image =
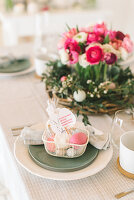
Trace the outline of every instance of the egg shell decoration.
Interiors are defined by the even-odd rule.
[[[64,148],[60,149],[56,149],[56,155],[60,157],[63,157],[64,156],[66,152]]]
[[[76,134],[72,135],[72,137],[71,137],[69,142],[72,144],[82,145],[87,143],[87,140],[88,138],[86,134],[82,132],[77,132],[79,133],[74,133]],[[75,149],[78,149],[80,147],[74,146]]]
[[[73,97],[75,100],[75,101],[79,102],[83,102],[86,98],[86,94],[84,90],[77,90],[79,91],[75,91],[73,95]]]
[[[77,153],[77,152],[74,148],[70,148],[66,151],[68,152],[66,152],[68,157],[73,158]]]
[[[50,137],[52,138],[48,138],[47,141],[46,145],[48,150],[51,152],[55,152],[56,147],[55,144],[56,143],[50,143],[53,142],[54,142],[54,138]],[[49,142],[49,141],[50,141],[51,142]]]
[[[55,145],[59,148],[68,148],[69,139],[69,135],[65,133],[61,133],[63,134],[56,134],[54,139]]]

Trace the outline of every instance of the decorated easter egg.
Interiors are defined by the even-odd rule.
[[[82,132],[77,132],[79,133],[75,133],[74,136],[73,134],[69,141],[71,144],[76,144],[81,145],[86,144],[88,138],[86,134]]]
[[[83,102],[86,98],[86,94],[84,90],[77,90],[79,91],[75,91],[73,95],[73,97],[75,100],[75,101],[79,102]]]
[[[66,152],[67,156],[71,158],[73,158],[76,154],[77,153],[75,149],[73,148],[69,148]]]
[[[48,151],[53,152],[55,152],[55,148],[56,148],[54,141],[55,140],[51,137],[52,138],[48,138],[47,141],[46,146],[48,150]],[[49,141],[50,141],[50,142],[49,143]]]
[[[67,148],[68,147],[69,139],[69,135],[65,133],[61,133],[63,134],[56,134],[55,138],[54,139],[54,140],[56,147],[61,148]]]
[[[63,148],[61,149],[56,149],[56,155],[60,157],[63,157],[65,154],[65,149]]]

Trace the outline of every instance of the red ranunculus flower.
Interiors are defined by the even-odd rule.
[[[92,32],[91,31],[88,35],[87,40],[87,44],[89,44],[93,42],[97,42],[98,40],[98,35],[96,33]]]
[[[117,56],[113,53],[105,53],[104,58],[104,59],[106,62],[106,63],[110,65],[110,64],[114,64],[116,62],[117,58]]]
[[[101,47],[97,46],[92,46],[94,47],[90,47],[86,52],[86,58],[88,62],[92,65],[96,64],[100,64],[99,63],[103,58],[103,49],[102,51]]]
[[[122,31],[117,31],[116,34],[116,39],[122,40],[122,42],[125,36],[124,33],[120,32]]]
[[[68,48],[69,52],[74,51],[78,52],[79,54],[81,50],[79,45],[78,45],[77,41],[71,38],[68,38],[65,42],[64,47],[67,51]]]

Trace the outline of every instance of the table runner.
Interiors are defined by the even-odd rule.
[[[134,186],[133,180],[127,178],[120,174],[117,168],[116,162],[118,154],[114,148],[113,158],[105,169],[93,176],[84,179],[73,181],[59,181],[43,179],[33,175],[28,172],[19,165],[16,161],[13,154],[13,147],[16,137],[13,137],[9,128],[14,126],[41,121],[47,121],[47,116],[45,112],[46,102],[46,96],[44,90],[44,85],[39,80],[35,78],[33,73],[28,75],[19,77],[15,77],[11,79],[0,79],[0,123],[1,127],[0,132],[0,151],[3,158],[1,169],[2,173],[7,175],[5,181],[5,183],[11,191],[14,200],[76,200],[115,200],[114,195],[120,192],[130,188]],[[132,200],[134,197],[133,193],[123,198],[125,200]]]

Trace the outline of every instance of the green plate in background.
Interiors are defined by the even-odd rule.
[[[27,58],[21,58],[23,59],[18,59],[10,61],[2,65],[1,63],[0,66],[0,73],[11,73],[23,71],[29,68],[30,66],[30,60]],[[4,65],[6,66],[3,66]]]
[[[79,170],[86,167],[93,162],[93,160],[97,157],[99,150],[94,147],[90,144],[88,144],[85,152],[82,156],[75,158],[64,158],[56,157],[49,155],[46,151],[44,147],[44,145],[40,145],[36,146],[32,145],[29,145],[29,153],[34,162],[40,166],[44,168],[52,171],[63,172],[69,172]]]

